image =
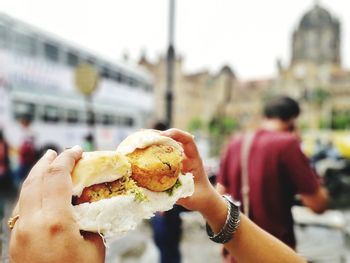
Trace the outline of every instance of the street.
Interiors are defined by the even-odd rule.
[[[329,228],[322,226],[297,225],[295,229],[298,242],[298,251],[309,259],[310,262],[317,263],[350,263],[350,210],[339,211],[345,217],[345,229]],[[152,240],[152,231],[148,221],[144,221],[135,231],[131,231],[124,237],[115,241],[107,248],[106,263],[153,263],[158,262],[159,257],[157,249]],[[221,246],[210,241],[206,235],[203,218],[196,212],[182,213],[183,225],[183,234],[181,244],[181,250],[183,258],[183,263],[200,263],[204,262],[213,263],[218,263],[222,262],[220,252]],[[11,211],[9,204],[5,208],[5,218],[2,222],[1,234],[2,246],[2,253],[1,263],[5,263],[9,262],[7,256],[7,245],[9,231],[6,226],[6,219]]]
[[[302,226],[298,225],[295,227],[299,253],[305,256],[310,262],[317,263],[350,263],[350,244],[349,240],[350,214],[350,210],[346,210],[342,212],[346,221],[346,229],[329,228],[321,226]],[[222,262],[220,252],[221,246],[212,242],[207,238],[204,226],[204,221],[198,213],[191,212],[182,214],[183,224],[183,235],[181,245],[181,250],[183,258],[183,263],[200,263],[204,262],[213,263],[217,263]],[[153,263],[158,261],[158,252],[152,240],[152,234],[149,223],[146,220],[137,230],[132,232],[122,239],[113,243],[108,251],[106,263],[134,263],[138,262],[147,263]]]

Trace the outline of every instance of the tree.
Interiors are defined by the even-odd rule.
[[[203,130],[205,126],[202,120],[198,118],[193,118],[195,119],[192,119],[188,126],[188,130],[191,132],[202,130]]]

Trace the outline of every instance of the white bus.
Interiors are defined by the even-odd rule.
[[[86,101],[74,86],[74,67],[81,63],[88,63],[95,67],[101,75],[98,87],[93,97],[93,107],[95,114],[95,124],[94,133],[98,149],[114,149],[119,142],[131,131],[147,126],[153,114],[153,81],[150,75],[138,67],[114,62],[93,54],[68,43],[67,42],[3,14],[0,14],[0,127],[4,132],[12,147],[18,147],[23,130],[18,121],[24,116],[31,120],[30,129],[34,135],[36,143],[39,147],[49,144],[56,145],[61,148],[83,143],[83,139],[91,131],[88,124],[90,117],[86,111]]]

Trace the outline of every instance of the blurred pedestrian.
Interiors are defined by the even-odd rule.
[[[95,142],[94,137],[92,133],[88,133],[84,138],[84,142],[83,147],[84,151],[91,152],[89,151],[94,151],[95,149]]]
[[[4,215],[4,210],[5,204],[10,198],[14,197],[16,192],[14,186],[12,179],[10,165],[9,150],[9,146],[5,138],[2,130],[0,130],[0,222]]]
[[[8,190],[9,186],[13,185],[12,184],[11,177],[10,163],[9,152],[9,146],[7,142],[4,137],[3,131],[1,129],[0,131],[0,189],[1,193],[3,193]]]
[[[305,155],[301,151],[299,138],[295,137],[296,120],[300,112],[299,104],[291,98],[282,96],[271,99],[264,107],[264,118],[260,127],[257,131],[239,135],[234,137],[222,157],[217,180],[217,188],[220,193],[227,193],[242,203],[241,209],[255,223],[294,249],[296,244],[293,228],[293,221],[291,210],[296,194],[299,194],[303,203],[317,213],[322,213],[328,206],[328,193],[320,184],[316,175]],[[226,262],[234,262],[234,260],[226,257]]]
[[[33,133],[30,128],[31,124],[31,120],[30,117],[24,115],[21,119],[20,122],[22,129],[22,137],[21,142],[19,146],[18,153],[18,167],[15,173],[15,185],[19,188],[21,184],[28,174],[30,170],[33,166],[37,160],[37,150],[35,144],[35,137]]]
[[[35,163],[37,159],[37,154],[35,145],[34,141],[34,137],[30,136],[30,137],[25,138],[21,145],[20,144],[19,153],[19,166],[17,172],[16,179],[16,183],[18,187],[26,177],[31,169]]]
[[[155,215],[151,220],[151,224],[153,229],[153,235],[154,241],[159,250],[160,254],[160,263],[180,263],[181,261],[180,242],[182,233],[180,213],[185,210],[181,206],[175,205],[172,209],[164,212],[160,212]],[[153,127],[154,129],[162,131],[166,130],[166,125],[162,122],[156,122]]]

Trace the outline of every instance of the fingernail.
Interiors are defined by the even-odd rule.
[[[81,146],[77,145],[76,145],[71,148],[71,149],[75,151],[81,151],[82,153],[83,150]]]
[[[53,149],[48,149],[45,154],[44,156],[47,158],[51,158],[57,155],[56,151],[52,150]]]

